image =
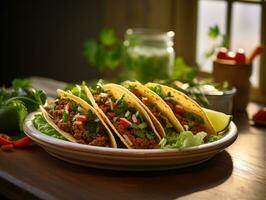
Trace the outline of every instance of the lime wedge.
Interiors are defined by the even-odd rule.
[[[221,112],[216,111],[204,108],[203,109],[207,115],[216,132],[221,132],[227,129],[229,125],[232,120],[232,116],[230,115],[225,114]]]

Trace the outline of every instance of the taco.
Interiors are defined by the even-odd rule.
[[[165,102],[154,92],[140,83],[138,82],[133,82],[127,81],[123,83],[123,86],[129,90],[130,94],[133,95],[133,98],[136,98],[145,109],[149,115],[158,131],[162,137],[164,137],[169,134],[175,132],[179,132],[184,131],[184,129],[175,116],[168,104]]]
[[[111,131],[102,118],[94,108],[82,99],[74,95],[69,93],[62,90],[57,90],[58,98],[50,103],[44,107],[40,107],[42,113],[47,122],[61,135],[66,139],[72,142],[97,146],[117,148],[117,144]]]
[[[210,135],[216,135],[216,133],[211,123],[203,109],[193,100],[183,93],[176,90],[170,87],[163,85],[162,85],[155,83],[147,83],[145,86],[147,87],[158,95],[166,102],[173,112],[175,116],[178,120],[182,126],[185,131],[190,131],[194,134],[198,133],[199,132],[205,132]]]
[[[149,116],[143,107],[130,95],[125,90],[122,86],[114,84],[106,84],[104,85],[98,85],[95,90],[90,90],[85,86],[85,90],[91,102],[94,107],[103,117],[106,122],[114,131],[123,143],[127,148],[140,149],[150,149],[159,148],[159,143],[161,138],[153,124]]]

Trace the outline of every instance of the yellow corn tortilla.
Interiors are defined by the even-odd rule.
[[[161,137],[157,131],[148,114],[139,102],[135,100],[132,96],[127,93],[129,92],[125,92],[125,88],[119,85],[109,83],[111,84],[107,84],[103,85],[103,90],[107,93],[108,93],[116,99],[117,99],[121,98],[124,94],[124,101],[126,101],[129,106],[129,107],[133,107],[140,112],[140,113],[145,120],[154,132],[159,143],[161,139]],[[127,148],[132,149],[131,145],[130,145],[116,129],[112,123],[105,114],[99,107],[95,101],[93,96],[88,87],[85,87],[85,91],[89,99],[94,107],[102,116],[103,117],[105,122],[109,125],[124,144]]]
[[[191,112],[196,114],[202,117],[203,120],[206,127],[207,131],[208,134],[215,135],[217,134],[214,129],[208,117],[204,111],[199,104],[189,97],[183,93],[178,91],[173,88],[163,85],[155,83],[147,83],[145,86],[149,88],[158,86],[161,87],[161,90],[164,95],[166,95],[170,93],[172,97],[168,97],[175,101],[179,104],[184,108],[186,112]]]
[[[107,131],[107,133],[109,137],[111,145],[111,147],[116,148],[117,148],[117,144],[113,135],[111,131],[104,121],[101,115],[99,115],[97,111],[90,105],[87,102],[80,98],[74,95],[59,89],[57,90],[58,96],[59,98],[64,99],[72,100],[73,101],[80,105],[81,107],[87,111],[91,110],[99,119]],[[53,121],[49,115],[49,113],[41,106],[40,105],[40,109],[44,117],[49,124],[60,134],[65,138],[70,141],[76,143],[77,143],[77,140],[70,134],[60,129]]]
[[[177,132],[184,131],[183,127],[182,126],[175,116],[169,105],[154,92],[140,83],[136,82],[127,81],[123,83],[123,86],[127,88],[132,87],[138,91],[141,95],[147,98],[151,102],[156,105],[157,109],[169,120],[176,130]],[[143,106],[149,115],[158,131],[163,138],[166,134],[165,131],[163,127],[159,121],[153,114],[147,106],[131,92],[127,90],[133,97],[134,98]]]

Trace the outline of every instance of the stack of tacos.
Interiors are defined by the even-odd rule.
[[[145,85],[145,86],[138,82],[130,82],[128,81],[123,84],[137,99],[137,100],[141,102],[143,107],[146,109],[161,135],[161,136],[165,136],[174,132],[178,133],[184,131],[190,131],[194,134],[201,132],[205,132],[209,134],[216,134],[207,116],[200,106],[194,101],[184,94],[170,87],[154,83],[149,83]]]
[[[106,84],[95,88],[97,89],[91,91],[85,86],[85,91],[89,99],[93,106],[103,117],[105,122],[111,127],[114,132],[119,138],[127,148],[142,149],[148,149],[159,148],[159,144],[161,137],[158,133],[148,114],[142,106],[121,86],[116,84]]]
[[[70,93],[58,89],[58,98],[50,103],[44,107],[40,107],[43,116],[50,125],[60,134],[67,140],[72,142],[97,146],[109,147],[118,148],[114,137],[111,131],[97,111],[91,106],[86,102],[80,98]]]
[[[183,129],[187,131],[191,131],[194,135],[195,134],[199,132],[205,132],[210,135],[216,135],[216,133],[210,121],[207,116],[207,115],[198,103],[193,100],[183,93],[176,90],[172,88],[167,86],[154,83],[147,83],[145,86],[161,97],[161,98],[170,108],[174,114],[179,123],[183,128]]]
[[[189,132],[192,136],[200,133],[204,133],[199,142],[203,142],[203,138],[207,135],[217,135],[211,123],[203,109],[194,101],[184,94],[170,87],[155,83],[148,83],[144,85],[138,82],[134,82],[126,81],[122,85],[112,84],[99,84],[94,88],[89,88],[84,84],[80,86],[78,85],[70,91],[66,92],[58,89],[58,98],[50,104],[45,107],[40,107],[43,115],[50,125],[60,133],[67,140],[84,144],[108,147],[118,147],[133,149],[151,149],[160,148],[163,139],[173,135],[178,136],[185,132]]]

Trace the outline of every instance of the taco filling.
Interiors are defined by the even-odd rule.
[[[207,133],[207,129],[204,123],[204,121],[202,117],[192,112],[189,112],[184,109],[185,108],[171,97],[173,97],[169,91],[169,93],[165,95],[161,90],[161,87],[159,86],[154,86],[156,87],[152,87],[148,88],[150,89],[160,96],[169,106],[179,121],[186,131],[190,131],[194,134],[195,134],[202,131]]]
[[[141,94],[138,90],[134,89],[134,87],[129,87],[131,88],[128,88],[138,99],[142,101],[142,103],[146,105],[152,113],[161,124],[164,128],[166,136],[167,135],[171,133],[176,132],[175,128],[165,115],[159,110],[156,104],[155,104],[146,97]]]
[[[130,107],[126,101],[124,100],[124,96],[118,99],[114,99],[111,95],[102,91],[96,93],[94,92],[93,96],[97,104],[104,113],[108,118],[115,128],[124,139],[132,148],[137,149],[150,149],[159,148],[158,142],[156,140],[156,135],[144,120],[140,113],[134,107]]]
[[[57,99],[51,104],[45,108],[51,117],[53,122],[62,130],[72,135],[76,139],[78,143],[91,145],[98,146],[111,147],[110,140],[106,129],[103,125],[99,119],[91,110],[87,111],[74,101],[66,99]]]

